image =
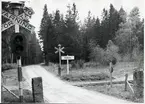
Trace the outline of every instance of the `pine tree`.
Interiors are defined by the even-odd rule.
[[[47,6],[45,3],[44,8],[44,10],[43,15],[40,26],[39,37],[40,38],[42,43],[43,43],[43,51],[45,52],[43,52],[45,55],[46,64],[50,63],[49,62],[49,55],[51,52],[51,48],[50,50],[51,46],[53,39],[52,41],[51,36],[53,31],[52,28],[52,24],[51,15],[49,15],[47,10]]]
[[[64,29],[65,33],[63,38],[65,39],[65,43],[63,43],[63,44],[65,48],[66,53],[72,55],[76,56],[76,59],[80,57],[80,47],[79,43],[80,39],[79,32],[79,26],[77,21],[78,17],[78,12],[76,8],[76,6],[74,3],[72,7],[71,8],[70,4],[66,7],[68,8],[67,13],[65,19],[65,27]]]
[[[112,4],[110,4],[109,17],[109,28],[108,26],[109,30],[109,38],[108,36],[109,40],[113,40],[113,39],[115,36],[115,32],[118,30],[120,22],[119,19],[119,15],[118,11],[114,8]]]
[[[105,48],[108,42],[109,38],[109,13],[108,12],[104,7],[102,15],[101,27],[100,32],[101,30],[101,36],[100,47]]]
[[[119,11],[120,21],[120,22],[125,23],[127,19],[127,14],[123,8],[122,6]]]
[[[98,45],[102,44],[101,43],[101,34],[100,30],[101,28],[100,19],[97,17],[94,27],[95,35],[95,40]]]

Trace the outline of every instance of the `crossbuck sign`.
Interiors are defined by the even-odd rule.
[[[3,31],[7,29],[16,24],[17,24],[32,32],[32,30],[33,32],[35,27],[27,22],[23,20],[27,20],[28,16],[29,18],[31,14],[32,15],[34,13],[29,14],[31,13],[29,11],[31,10],[27,11],[26,10],[25,8],[25,13],[23,13],[18,16],[16,16],[4,10],[2,10],[2,16],[10,20],[8,21],[3,24],[2,25],[1,29],[2,28],[1,30]]]

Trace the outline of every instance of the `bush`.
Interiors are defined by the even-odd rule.
[[[16,63],[5,63],[7,64],[2,64],[2,72],[10,69],[16,69],[18,67]]]
[[[109,79],[109,76],[107,74],[103,73],[98,73],[96,74],[89,74],[91,75],[85,74],[71,75],[72,74],[68,75],[65,75],[61,77],[63,80],[70,81],[91,81],[104,80]]]
[[[76,68],[77,69],[85,67],[84,66],[84,60],[78,60],[76,61],[71,61],[70,65],[71,63],[71,68]]]
[[[104,49],[97,45],[98,46],[91,45],[90,48],[91,46],[91,51],[90,58],[91,60],[97,63],[99,63],[103,65],[109,65],[109,63],[111,60],[114,66],[116,64],[119,59],[120,61],[120,55],[118,54],[118,50],[119,50],[118,46],[114,45],[114,43],[110,40],[109,39],[108,44],[106,49]]]
[[[99,63],[95,62],[87,62],[86,64],[85,62],[85,67],[95,67],[99,66]]]

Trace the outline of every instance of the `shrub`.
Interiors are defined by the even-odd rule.
[[[84,66],[84,60],[78,60],[76,61],[71,61],[70,65],[71,63],[71,68],[76,68],[77,69],[85,67]]]
[[[79,67],[79,68],[83,68],[84,66],[84,60],[78,60],[77,63]]]
[[[88,74],[90,75],[86,74],[81,74],[75,75],[69,74],[71,75],[65,75],[61,77],[63,80],[70,81],[90,81],[103,80],[109,79],[109,76],[107,74],[103,73],[99,73],[95,74]]]
[[[85,62],[85,67],[95,67],[99,66],[99,63],[95,62],[87,62],[86,64]]]
[[[114,65],[115,65],[118,60],[120,60],[120,55],[118,54],[118,50],[119,50],[118,46],[114,45],[114,43],[110,40],[109,39],[108,44],[106,49],[104,49],[99,46],[98,45],[94,47],[94,45],[89,46],[91,47],[90,59],[92,59],[90,60],[97,62],[95,63],[99,63],[103,65],[109,65],[109,63],[111,60]]]
[[[75,61],[71,61],[70,64],[71,64],[71,68],[76,68],[76,62]]]
[[[91,60],[97,62],[95,63],[99,63],[103,64],[104,58],[103,60],[105,53],[105,51],[101,48],[99,48],[101,47],[97,45],[97,46],[91,49],[90,58]]]
[[[5,71],[11,69],[16,69],[17,68],[17,64],[15,63],[5,63],[7,64],[2,64],[2,71]]]

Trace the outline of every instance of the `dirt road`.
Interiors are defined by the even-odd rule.
[[[91,91],[81,88],[74,86],[71,85],[65,82],[64,82],[50,73],[45,70],[45,69],[38,65],[30,65],[32,66],[27,66],[23,68],[23,76],[26,80],[29,86],[24,86],[27,87],[29,89],[31,89],[31,79],[35,77],[42,77],[43,81],[44,98],[46,102],[53,103],[90,103],[88,104],[97,103],[116,103],[130,103],[130,102],[115,98],[110,96],[95,92]]]

